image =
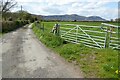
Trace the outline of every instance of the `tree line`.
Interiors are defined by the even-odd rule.
[[[1,15],[0,18],[0,24],[3,24],[1,25],[0,26],[0,33],[8,32],[18,29],[18,28],[30,23],[35,21],[41,18],[37,16],[29,13],[26,11],[20,10],[15,12],[11,12],[11,11],[15,6],[16,8],[17,2],[14,0],[3,0],[1,1],[0,2],[0,10],[1,8],[0,15]]]
[[[1,2],[0,0],[0,5],[1,11],[0,12],[2,16],[3,17],[0,17],[2,21],[9,21],[22,20],[30,20],[28,21],[32,22],[36,20],[41,18],[37,16],[29,13],[26,11],[20,10],[15,12],[11,12],[12,9],[17,6],[17,2],[14,0],[2,0]]]

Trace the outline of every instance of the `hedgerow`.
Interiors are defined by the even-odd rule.
[[[5,32],[7,32],[12,31],[18,28],[23,26],[24,25],[29,23],[26,19],[26,21],[17,20],[19,21],[4,21],[0,22],[2,25],[3,26],[0,26],[1,27],[3,28],[1,28],[0,29],[2,29],[3,34]]]

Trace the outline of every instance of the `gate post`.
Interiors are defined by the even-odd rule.
[[[78,34],[77,36],[78,32],[78,27],[80,26],[76,25],[76,44],[78,42],[77,38]]]
[[[110,25],[110,29],[109,40],[109,46],[107,47],[110,47],[111,40],[113,27],[111,26]]]
[[[105,35],[104,47],[105,49],[107,47],[107,43],[108,31],[108,27]]]
[[[104,48],[109,48],[111,35],[111,27],[108,28],[107,26],[107,29],[105,39]],[[110,33],[109,31],[110,29]]]

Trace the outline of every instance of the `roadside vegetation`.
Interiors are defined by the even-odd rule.
[[[0,36],[1,38],[2,34],[0,31]]]
[[[66,59],[67,61],[79,66],[82,71],[83,72],[85,77],[90,78],[90,77],[107,78],[117,78],[118,76],[119,75],[115,72],[118,70],[118,51],[110,49],[97,49],[89,48],[85,46],[82,44],[74,44],[66,42],[63,38],[62,40],[59,36],[57,36],[50,32],[53,26],[56,22],[43,22],[44,26],[45,26],[43,31],[39,26],[33,25],[33,31],[39,40],[54,51]],[[2,24],[2,26],[0,26],[0,29],[2,29],[2,33],[0,33],[0,36],[4,34],[3,33],[9,32],[17,29],[22,26],[31,22],[33,22],[37,20],[40,16],[37,17],[37,16],[31,14],[26,11],[22,11],[22,8],[21,10],[14,13],[9,11],[17,4],[14,0],[7,0],[7,2],[5,1],[2,2],[1,11],[2,15],[2,19],[0,18],[1,21],[0,24]],[[87,25],[91,25],[96,26],[101,24],[101,22],[60,22],[58,23],[65,24],[76,24]],[[117,24],[119,23],[114,23],[108,22],[111,24]]]
[[[74,44],[66,42],[65,40],[60,38],[60,37],[55,35],[52,33],[50,33],[50,32],[52,28],[56,22],[43,22],[44,26],[44,32],[37,24],[37,27],[34,23],[33,26],[33,31],[39,40],[43,43],[48,47],[66,59],[67,61],[79,66],[82,71],[84,75],[84,77],[91,78],[118,78],[118,73],[117,75],[116,70],[118,70],[118,51],[110,49],[111,48],[107,49],[98,49],[90,48],[85,46],[81,43],[82,44]],[[98,22],[59,22],[62,24],[74,24],[91,25],[99,25],[102,23]],[[118,24],[116,23],[110,23],[113,24]]]
[[[21,27],[22,27],[27,24],[34,22],[36,19],[37,21],[37,17],[33,16],[29,13],[26,11],[19,11],[15,13],[7,12],[5,17],[1,17],[4,18],[0,21],[1,27],[0,25],[1,33],[2,34],[4,34],[8,32],[13,31]]]
[[[3,21],[2,24],[2,32],[5,33],[16,29],[23,26],[23,25],[28,24],[28,21]]]
[[[0,24],[1,33],[0,34],[3,34],[17,29],[25,25],[35,21],[37,18],[36,16],[29,13],[27,11],[19,10],[15,12],[11,12],[12,8],[15,8],[13,7],[17,6],[17,2],[13,0],[5,0],[7,1],[3,1],[1,7],[1,13],[2,15],[0,17],[0,22],[1,26]]]

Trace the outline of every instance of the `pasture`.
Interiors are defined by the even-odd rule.
[[[40,24],[36,26],[37,25],[33,25],[33,30],[39,40],[45,44],[46,46],[50,48],[57,53],[63,57],[68,61],[74,64],[79,66],[83,73],[85,77],[90,78],[90,77],[93,78],[117,78],[118,76],[119,75],[115,73],[118,68],[118,51],[116,50],[111,49],[113,48],[109,48],[103,49],[105,48],[100,49],[92,48],[93,47],[88,47],[82,44],[83,43],[75,44],[74,44],[70,42],[66,42],[65,39],[64,39],[59,36],[57,36],[52,33],[50,33],[52,29],[52,28],[56,22],[42,22],[43,25],[44,23],[44,31],[43,31],[39,28]],[[101,24],[101,22],[59,22],[59,24],[62,24],[61,27],[67,27],[63,25],[66,24],[72,24],[83,25],[96,26],[100,26]],[[97,29],[91,28],[88,30],[96,30],[100,31],[100,28],[99,30]],[[66,26],[69,28],[73,28],[73,26]],[[111,24],[117,25],[117,23],[108,23]],[[99,35],[95,33],[94,33],[94,35]],[[117,37],[117,34],[113,36]],[[73,33],[76,31],[72,31]],[[104,35],[100,35],[98,36],[102,36]],[[81,33],[80,31],[79,33]]]

